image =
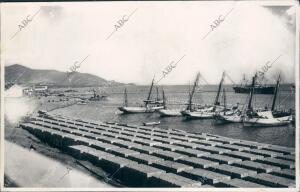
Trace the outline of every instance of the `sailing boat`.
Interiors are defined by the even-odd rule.
[[[163,104],[164,108],[159,110],[158,112],[159,112],[161,117],[168,117],[177,116],[181,116],[181,110],[179,109],[167,109],[166,104],[166,97],[164,91],[165,90],[162,90],[163,98]]]
[[[273,98],[272,106],[272,110],[262,111],[254,111],[252,107],[252,100],[254,93],[255,81],[257,77],[256,73],[252,81],[252,88],[250,93],[250,97],[247,110],[246,115],[247,116],[243,117],[243,122],[244,126],[248,126],[252,127],[259,126],[281,126],[289,124],[293,118],[289,115],[280,117],[274,117],[273,113],[271,112],[274,110],[278,89],[279,88],[280,76],[278,78]]]
[[[142,106],[132,107],[128,106],[127,94],[127,90],[125,88],[124,95],[124,104],[122,107],[118,107],[118,109],[124,113],[147,113],[154,112],[160,109],[162,109],[165,107],[162,105],[162,101],[158,100],[158,98],[155,100],[150,100],[151,95],[154,83],[154,78],[153,78],[148,95],[147,100],[144,100],[144,105]]]
[[[190,95],[189,102],[188,106],[186,110],[181,112],[183,116],[184,116],[189,119],[209,119],[213,118],[216,113],[216,112],[220,112],[224,110],[225,108],[222,106],[220,106],[219,98],[220,94],[225,75],[225,72],[223,72],[221,80],[219,84],[219,85],[216,97],[213,105],[211,106],[205,106],[197,109],[193,109],[192,106],[192,98],[194,94],[196,86],[197,86],[200,74],[199,76],[197,75],[192,91]]]
[[[242,111],[239,108],[239,104],[236,105],[238,106],[234,106],[229,110],[227,110],[226,103],[226,93],[224,88],[223,90],[224,104],[225,110],[222,112],[216,114],[215,117],[216,120],[222,123],[241,123],[243,119]]]

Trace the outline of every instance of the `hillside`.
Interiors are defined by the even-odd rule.
[[[97,76],[85,73],[81,73],[77,72],[70,75],[68,79],[68,73],[54,70],[41,70],[31,69],[27,67],[17,64],[12,65],[5,67],[5,83],[10,84],[12,83],[17,84],[28,85],[40,83],[45,84],[52,84],[55,86],[66,86],[77,87],[100,86],[112,86],[121,85],[123,84],[113,81],[108,81],[104,79]]]

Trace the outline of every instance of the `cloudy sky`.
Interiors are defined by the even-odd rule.
[[[116,2],[40,3],[13,3],[1,5],[1,49],[2,53],[1,61],[5,66],[17,63],[34,69],[53,69],[66,72],[76,61],[80,62],[85,59],[78,71],[97,75],[103,78],[126,83],[149,84],[154,75],[159,80],[162,76],[162,71],[172,62],[180,61],[165,78],[160,81],[161,84],[185,84],[193,79],[198,70],[209,83],[218,83],[223,70],[236,82],[240,82],[244,73],[249,77],[262,68],[268,62],[278,59],[266,73],[267,78],[272,81],[280,71],[283,76],[285,82],[294,82],[295,46],[295,6],[264,6],[255,2],[250,3],[242,2],[177,2]],[[115,31],[118,20],[126,18],[133,13],[123,25]],[[33,20],[19,31],[22,20],[28,18]],[[213,21],[219,18],[224,20],[212,30]]]

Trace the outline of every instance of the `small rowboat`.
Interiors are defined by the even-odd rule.
[[[160,123],[160,121],[156,121],[158,122],[144,122],[143,125],[146,126],[150,126],[159,125]]]

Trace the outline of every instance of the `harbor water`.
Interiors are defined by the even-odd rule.
[[[86,105],[73,105],[69,107],[55,110],[50,112],[73,117],[103,121],[115,121],[123,123],[128,123],[141,125],[143,122],[160,121],[159,127],[166,129],[173,128],[196,133],[201,132],[211,133],[228,137],[253,141],[290,147],[295,147],[295,128],[293,125],[274,127],[243,127],[241,123],[231,124],[218,124],[213,120],[209,119],[205,120],[186,120],[182,117],[169,117],[161,118],[158,113],[130,114],[122,114],[117,108],[123,105],[124,99],[124,87],[110,87],[100,91],[104,91],[110,96],[104,100],[91,102]],[[163,86],[167,99],[168,109],[185,109],[188,97],[189,86],[179,85],[181,86]],[[147,96],[149,90],[149,86],[127,86],[128,102],[128,106],[137,106],[142,105]],[[295,109],[295,96],[290,86],[281,86],[281,90],[277,98],[276,106],[283,110]],[[200,86],[194,96],[194,102],[201,104],[213,104],[216,95],[217,85]],[[248,94],[240,94],[234,93],[231,86],[224,86],[226,91],[226,102],[228,106],[239,104],[245,107],[248,101]],[[254,98],[253,103],[255,108],[263,108],[272,106],[272,95],[261,95],[257,94]],[[80,92],[87,92],[93,88],[76,88]],[[156,98],[156,91],[154,88],[152,96]],[[223,94],[220,97],[221,104],[223,101]]]

